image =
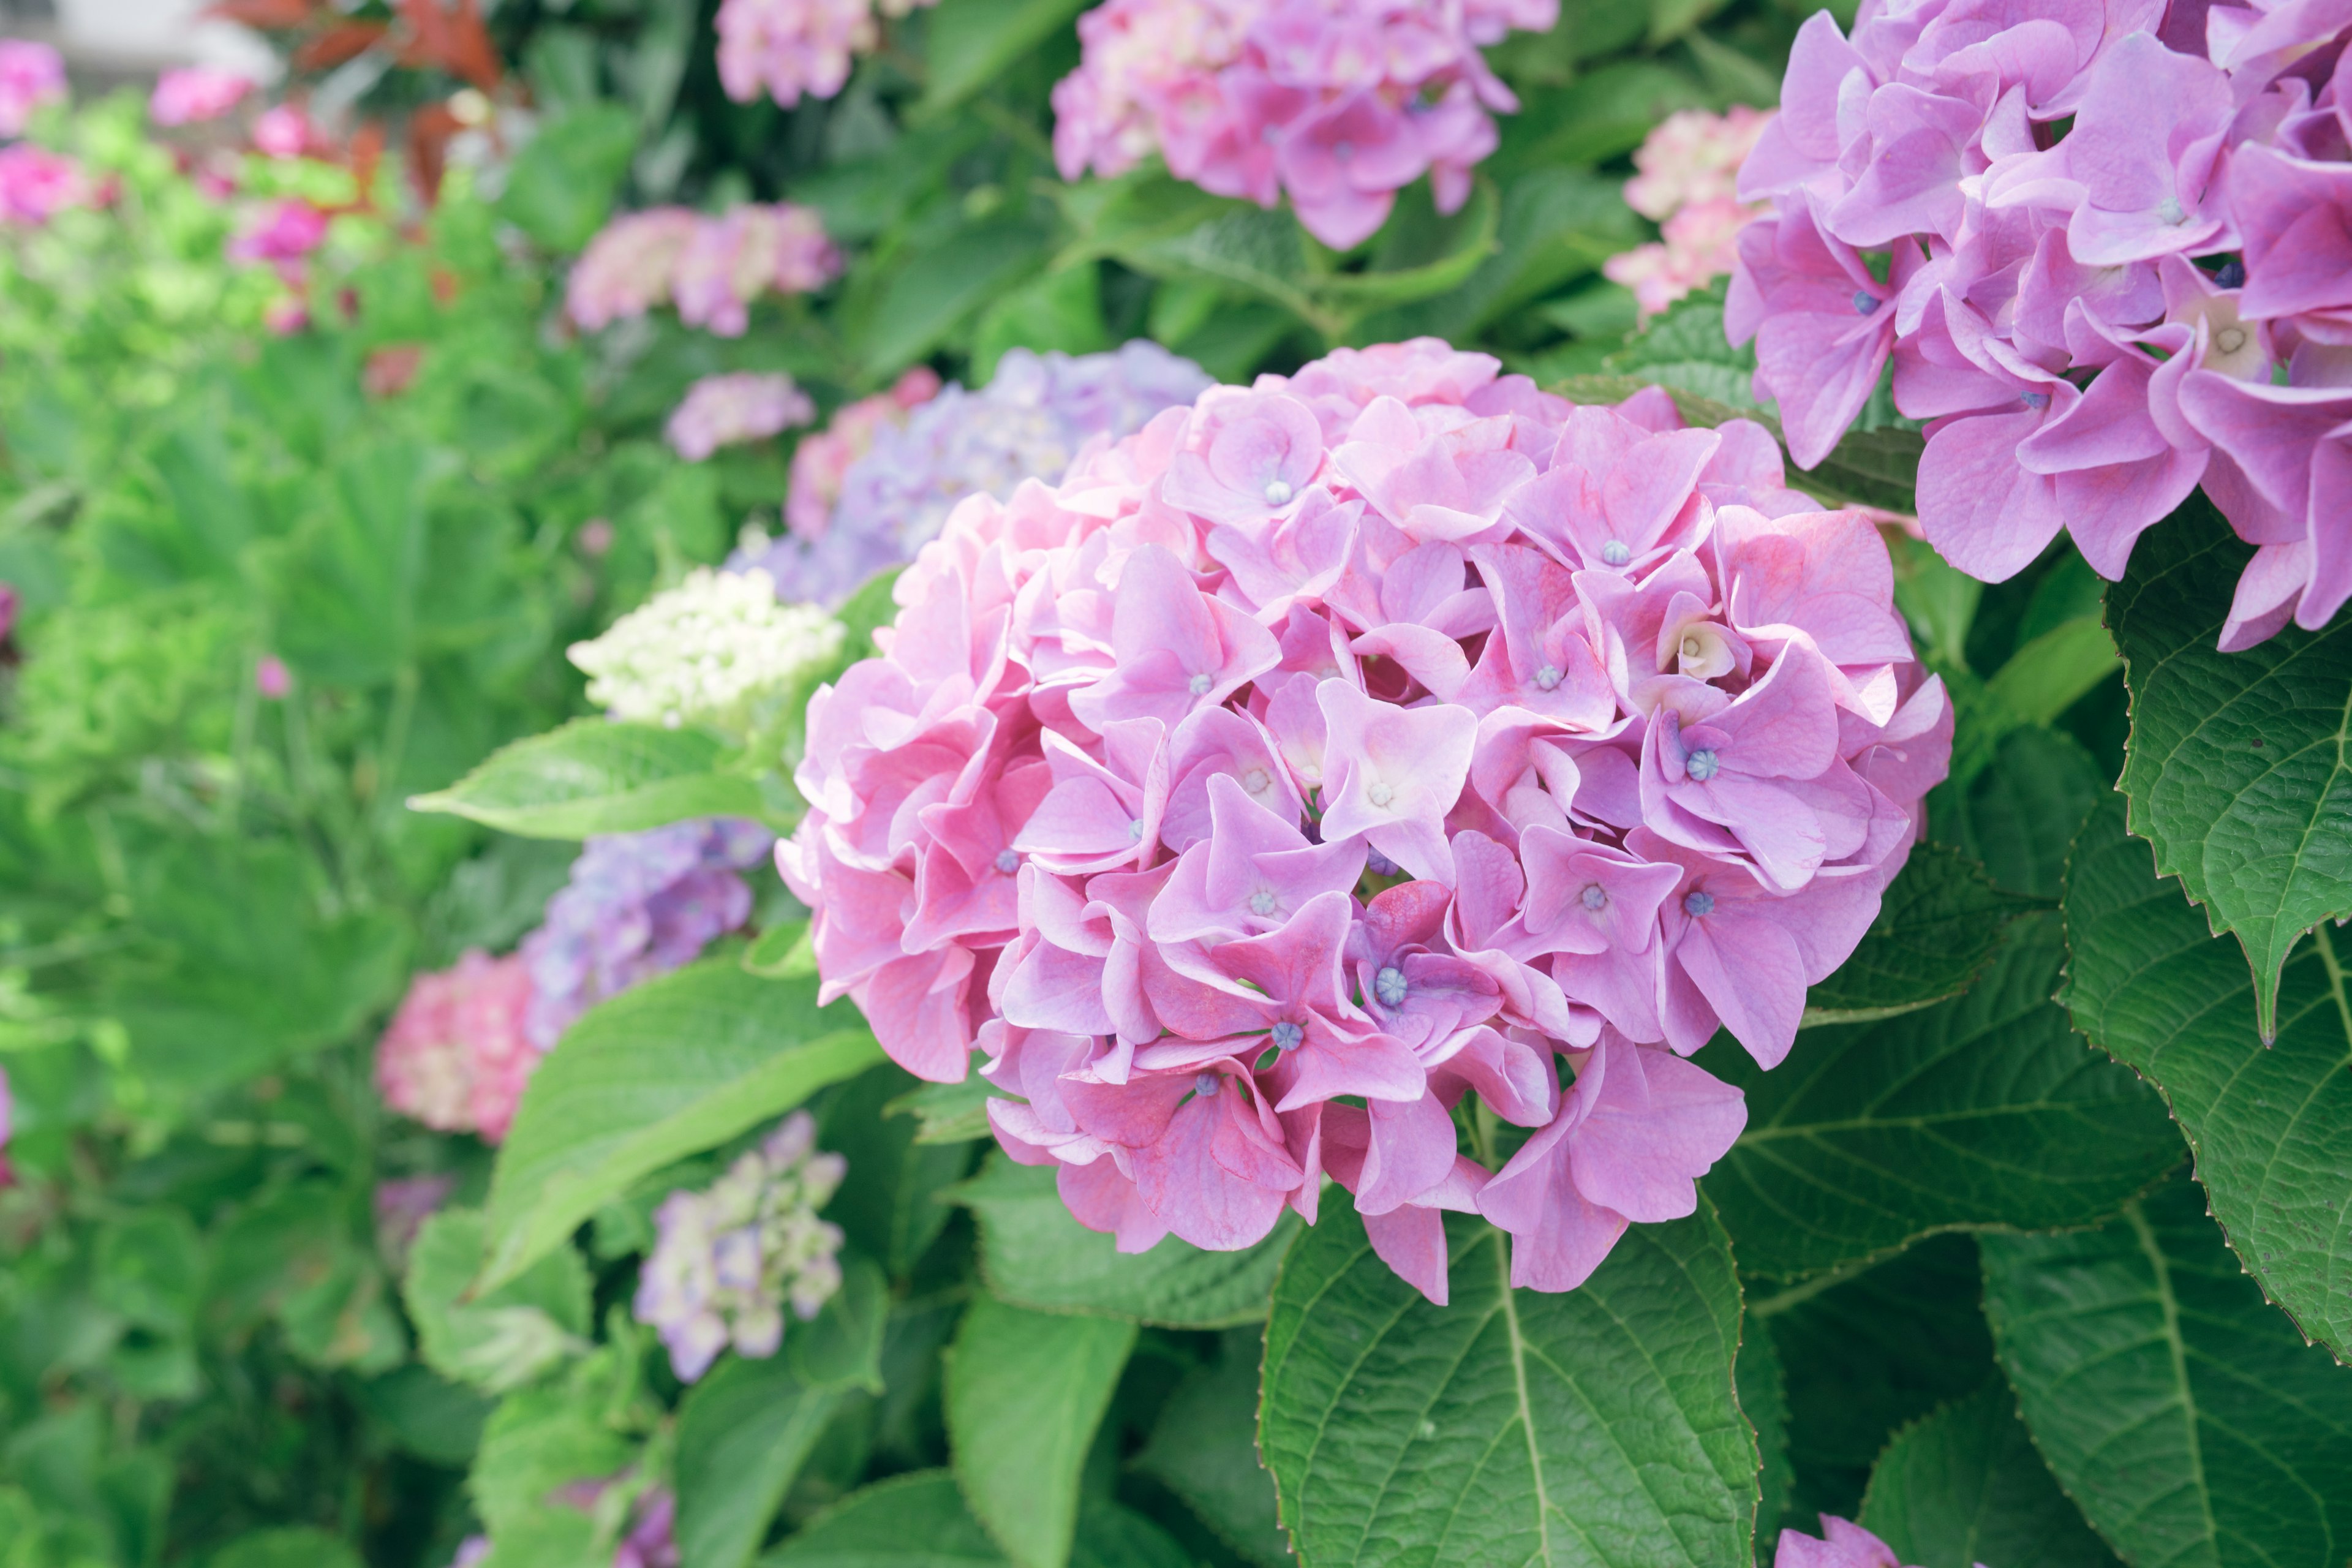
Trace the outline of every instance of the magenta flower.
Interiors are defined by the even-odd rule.
[[[219,68],[198,66],[167,69],[162,73],[150,98],[149,117],[159,126],[175,127],[215,120],[228,113],[254,90],[257,84],[247,76]]]
[[[1819,1538],[1804,1535],[1793,1528],[1784,1528],[1778,1540],[1774,1568],[1903,1568],[1894,1551],[1874,1534],[1844,1520],[1824,1514],[1820,1516],[1823,1534]]]
[[[0,223],[34,226],[44,225],[61,209],[89,204],[93,194],[89,181],[76,162],[24,142],[0,148]]]
[[[1071,1213],[1135,1251],[1171,1233],[1203,1247],[1248,1246],[1288,1209],[1313,1222],[1327,1173],[1349,1197],[1383,1259],[1435,1300],[1447,1295],[1443,1213],[1481,1211],[1513,1231],[1516,1277],[1548,1289],[1580,1281],[1626,1226],[1691,1212],[1694,1181],[1738,1131],[1739,1096],[1679,1058],[1725,1025],[1765,1062],[1787,1052],[1808,986],[1852,952],[1904,858],[1949,752],[1950,705],[1911,655],[1876,530],[1788,489],[1775,446],[1758,426],[1687,432],[1661,396],[1581,410],[1432,341],[1346,352],[1248,390],[1217,389],[1075,464],[1062,483],[967,500],[898,581],[886,650],[814,697],[798,784],[813,809],[778,863],[810,908],[823,995],[854,997],[892,1058],[926,1079],[955,1080],[982,1051],[997,1139],[1013,1159],[1053,1166]],[[1466,1096],[1538,1136],[1498,1175],[1456,1147],[1455,1110]],[[1280,66],[1303,72],[1341,43],[1292,18]]]
[[[275,655],[268,655],[257,662],[254,674],[255,689],[263,697],[272,700],[281,700],[291,693],[292,682],[290,671],[282,658]]]
[[[269,265],[283,268],[300,261],[314,252],[325,242],[331,220],[324,211],[304,201],[290,199],[273,203],[250,214],[226,245],[230,260],[250,265]]]
[[[63,100],[67,94],[67,75],[62,57],[50,46],[30,40],[0,39],[0,138],[22,135],[35,110],[42,105]]]

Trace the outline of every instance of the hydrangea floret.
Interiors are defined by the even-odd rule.
[[[1335,354],[1250,388],[1218,387],[1076,462],[1061,482],[966,499],[894,587],[899,613],[868,659],[814,698],[798,783],[813,809],[777,860],[807,904],[824,995],[855,997],[891,1057],[925,1079],[957,1081],[982,1051],[997,1140],[1015,1160],[1053,1167],[1072,1213],[1136,1251],[1171,1233],[1208,1249],[1251,1246],[1289,1208],[1312,1222],[1328,1174],[1351,1194],[1381,1258],[1436,1301],[1447,1295],[1442,1210],[1477,1210],[1512,1234],[1515,1282],[1554,1291],[1580,1284],[1629,1225],[1692,1213],[1695,1183],[1744,1125],[1741,1094],[1685,1059],[1722,1026],[1767,1068],[1790,1049],[1807,991],[1852,952],[1919,830],[1922,796],[1947,771],[1953,714],[1942,685],[1915,660],[1874,526],[1786,488],[1778,446],[1752,422],[1689,430],[1655,390],[1614,407],[1572,405],[1478,355],[1426,340]],[[1533,1135],[1498,1169],[1456,1142],[1471,1098]]]
[[[2097,573],[2119,579],[2137,538],[2200,486],[2255,552],[2220,640],[2225,651],[2258,644],[2286,624],[2324,626],[2352,592],[2352,523],[2339,503],[2352,425],[2352,62],[2346,16],[2326,5],[2168,7],[2152,0],[2068,0],[2037,10],[1866,0],[1850,37],[1824,13],[1800,30],[1782,89],[1783,110],[1742,168],[1741,195],[1771,202],[1774,213],[1744,232],[1727,323],[1735,341],[1757,342],[1757,395],[1777,400],[1793,455],[1806,467],[1823,458],[1892,365],[1895,408],[1927,426],[1917,505],[1927,538],[1956,567],[1994,582],[2019,572],[2064,527]]]
[[[657,1330],[681,1381],[695,1383],[728,1348],[753,1359],[775,1355],[786,1331],[785,1310],[805,1321],[840,1288],[840,1229],[817,1216],[847,1173],[843,1156],[815,1149],[816,1124],[806,1111],[794,1111],[704,1192],[674,1191],[655,1213],[658,1241],[644,1265],[633,1308],[638,1320]]]
[[[218,67],[194,66],[163,70],[150,98],[149,116],[157,126],[172,128],[212,121],[226,115],[254,91],[257,84],[247,75]]]
[[[845,634],[840,623],[811,605],[780,603],[772,579],[761,568],[724,573],[698,567],[682,583],[620,618],[598,638],[572,645],[568,657],[590,678],[586,695],[615,719],[676,727],[700,724],[739,733],[754,725],[761,699],[790,693],[811,668],[833,658]]]
[[[784,598],[836,605],[877,573],[904,563],[941,530],[953,505],[974,491],[1006,498],[1024,479],[1056,479],[1093,442],[1130,434],[1169,406],[1190,402],[1211,384],[1201,368],[1147,340],[1136,340],[1111,353],[1077,356],[1015,349],[1005,353],[989,384],[977,392],[952,384],[914,408],[902,425],[884,424],[872,430],[872,447],[845,471],[831,518],[814,535],[803,529],[782,540],[752,539],[730,559],[732,568],[763,567]]]
[[[532,1001],[530,974],[520,954],[495,959],[480,950],[468,950],[450,970],[417,973],[377,1045],[374,1076],[379,1092],[391,1109],[441,1131],[473,1131],[494,1144],[506,1136],[525,1084],[543,1051],[526,1036],[526,1016]]]
[[[1344,249],[1368,239],[1388,218],[1398,190],[1429,174],[1438,209],[1452,213],[1468,198],[1474,167],[1498,145],[1493,113],[1515,111],[1517,100],[1479,53],[1511,29],[1547,31],[1558,21],[1558,0],[1461,0],[1443,5],[1403,5],[1390,0],[1113,0],[1080,18],[1081,66],[1054,89],[1055,155],[1064,178],[1119,174],[1156,150],[1172,174],[1210,192],[1273,206],[1286,192],[1302,225],[1321,242]]]
[[[665,437],[674,450],[688,461],[705,461],[721,447],[764,439],[814,418],[814,405],[788,374],[740,372],[702,377],[694,383],[665,425]]]

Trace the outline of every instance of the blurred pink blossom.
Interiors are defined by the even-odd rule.
[[[90,184],[75,161],[29,143],[17,142],[0,149],[0,223],[34,226],[44,225],[61,209],[91,204],[94,194]]]
[[[417,974],[377,1047],[375,1082],[388,1107],[439,1131],[476,1132],[493,1144],[503,1140],[525,1084],[541,1055],[525,1036],[525,1016],[532,994],[529,967],[519,953],[494,960],[479,950],[469,950],[448,970]]]
[[[803,437],[794,450],[784,520],[793,532],[813,541],[823,536],[850,467],[870,449],[881,430],[904,425],[908,413],[936,396],[943,384],[929,366],[917,366],[906,372],[889,391],[857,400],[838,409],[824,431]]]
[[[167,69],[162,73],[150,99],[150,115],[155,125],[175,127],[218,119],[231,111],[256,89],[256,81],[242,74],[215,67],[197,66]]]
[[[268,655],[260,659],[257,665],[254,677],[256,688],[261,696],[273,700],[285,699],[290,692],[292,685],[290,671],[282,658],[275,655]]]
[[[264,111],[255,121],[251,136],[256,148],[270,158],[284,160],[300,157],[313,142],[314,133],[307,115],[299,106],[292,103],[279,103]]]
[[[717,62],[723,89],[735,100],[745,103],[764,93],[787,109],[805,95],[819,99],[833,98],[845,83],[855,57],[872,50],[879,41],[875,0],[723,0],[714,22],[719,37]],[[896,17],[937,0],[881,0],[880,11]]]
[[[737,373],[704,377],[694,384],[667,420],[664,434],[674,449],[689,461],[703,461],[722,447],[762,439],[814,418],[814,406],[806,394],[783,374]]]
[[[677,261],[702,220],[691,211],[678,207],[656,207],[617,216],[594,237],[572,268],[566,289],[567,310],[575,323],[586,330],[596,331],[618,320],[639,316],[671,298]]]
[[[805,293],[820,288],[839,272],[843,259],[824,231],[822,218],[814,209],[785,204],[771,205],[746,204],[699,224],[677,258],[673,292],[681,321],[725,337],[740,336],[747,330],[749,305],[766,292]]]
[[[324,243],[331,223],[329,215],[315,205],[296,198],[274,202],[247,213],[228,242],[227,256],[236,262],[280,266],[306,258]]]
[[[21,39],[0,39],[0,136],[14,137],[23,133],[34,110],[43,104],[62,100],[67,95],[67,77],[64,62],[56,49],[45,44]]]

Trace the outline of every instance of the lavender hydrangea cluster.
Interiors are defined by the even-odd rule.
[[[532,984],[524,1032],[541,1053],[551,1049],[565,1027],[592,1004],[691,961],[714,938],[744,923],[751,912],[751,892],[740,872],[767,858],[774,838],[767,829],[744,819],[713,818],[682,822],[635,833],[589,838],[572,870],[569,885],[549,900],[544,924],[525,940],[521,951]]]
[[[919,547],[939,534],[955,503],[976,492],[1004,499],[1026,477],[1055,483],[1089,442],[1131,435],[1161,410],[1190,403],[1212,384],[1203,370],[1151,342],[1138,339],[1115,352],[1081,356],[1010,350],[987,386],[976,391],[951,384],[913,412],[904,426],[877,432],[873,447],[846,472],[838,501],[820,539],[794,536],[737,552],[730,569],[765,568],[774,578],[780,598],[836,605],[877,573],[910,561]]]
[[[674,1191],[655,1214],[659,1240],[643,1269],[633,1309],[638,1320],[658,1330],[679,1379],[692,1384],[729,1348],[753,1358],[772,1357],[782,1345],[786,1305],[803,1321],[811,1320],[842,1284],[837,1254],[843,1232],[817,1215],[846,1174],[844,1157],[815,1149],[815,1124],[806,1111],[795,1111],[704,1192]]]

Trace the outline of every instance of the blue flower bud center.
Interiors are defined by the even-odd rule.
[[[1597,912],[1606,908],[1611,900],[1605,889],[1596,882],[1589,884],[1582,889],[1580,900],[1583,908],[1590,911]]]
[[[1204,1098],[1216,1096],[1221,1087],[1221,1075],[1204,1070],[1197,1074],[1194,1082],[1194,1091]]]
[[[1018,855],[1013,851],[1008,848],[999,851],[994,859],[995,868],[1000,873],[1010,875],[1016,871],[1020,862]]]
[[[1393,966],[1384,966],[1376,974],[1374,984],[1375,994],[1382,1005],[1392,1008],[1402,1005],[1409,993],[1409,982],[1401,970]]]
[[[1698,889],[1693,889],[1683,899],[1683,906],[1688,915],[1701,918],[1710,915],[1715,906],[1715,900],[1710,893]]]
[[[1249,900],[1249,907],[1254,913],[1261,917],[1272,917],[1277,907],[1277,900],[1270,890],[1261,889],[1253,894]]]
[[[1555,689],[1563,679],[1561,673],[1556,666],[1547,663],[1538,668],[1534,675],[1534,684],[1541,690],[1549,691]]]
[[[1271,1032],[1272,1042],[1277,1050],[1286,1052],[1297,1048],[1303,1042],[1304,1031],[1302,1026],[1291,1021],[1284,1020],[1275,1024]]]
[[[1263,489],[1264,498],[1268,504],[1276,506],[1286,505],[1295,494],[1292,485],[1278,478],[1267,481]]]
[[[1853,298],[1853,308],[1858,315],[1868,315],[1874,313],[1882,304],[1882,300],[1864,290],[1857,289]]]
[[[1605,542],[1601,552],[1601,557],[1605,563],[1613,567],[1624,566],[1630,560],[1632,552],[1630,547],[1621,540],[1612,539]]]
[[[1195,696],[1204,696],[1213,689],[1214,682],[1213,677],[1207,673],[1199,673],[1192,676],[1189,683],[1189,691]]]
[[[2030,409],[2037,410],[2047,409],[2052,399],[2048,393],[2030,392],[2021,395],[2021,402]]]
[[[1685,770],[1688,776],[1696,782],[1707,782],[1718,773],[1719,762],[1717,754],[1713,749],[1701,748],[1690,752],[1685,762]]]

